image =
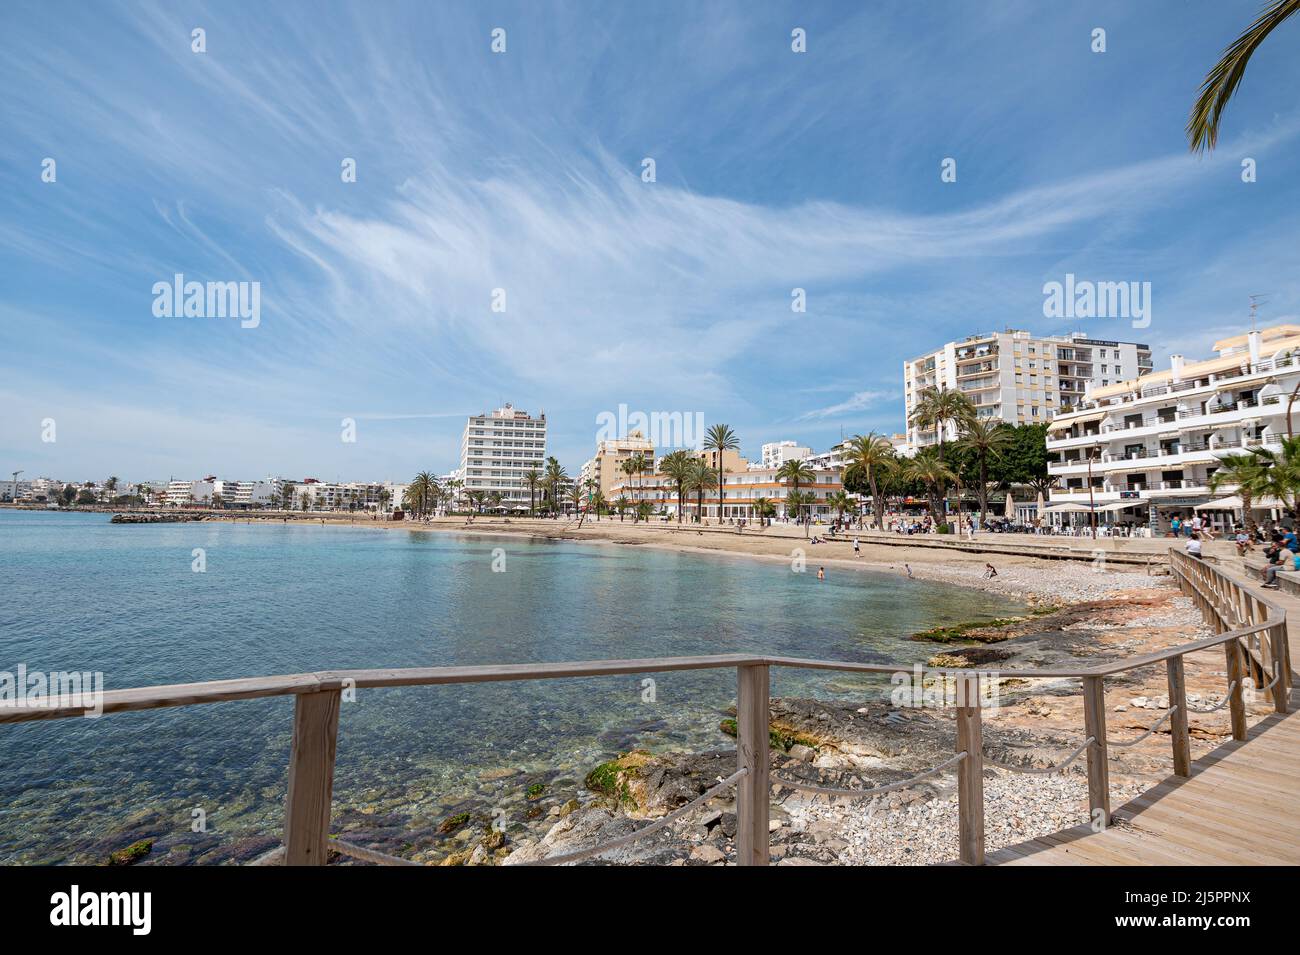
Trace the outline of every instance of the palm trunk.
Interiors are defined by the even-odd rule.
[[[877,482],[874,473],[869,473],[869,482],[873,499],[872,505],[875,518],[876,530],[883,530],[884,502],[879,495]]]
[[[985,455],[981,453],[980,460],[980,481],[979,492],[980,518],[981,528],[987,519],[987,459]]]

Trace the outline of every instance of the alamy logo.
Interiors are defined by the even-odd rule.
[[[25,664],[18,664],[16,672],[0,671],[0,708],[19,706],[58,709],[84,709],[86,718],[96,718],[103,713],[103,692],[104,677],[102,672],[53,671],[49,673],[28,670]]]
[[[1095,282],[1088,280],[1076,280],[1074,273],[1067,273],[1064,283],[1052,281],[1044,284],[1042,289],[1044,296],[1043,313],[1046,318],[1115,318],[1132,319],[1132,328],[1146,328],[1151,324],[1152,295],[1150,282]]]
[[[152,310],[156,317],[239,318],[242,328],[256,328],[260,323],[260,305],[261,295],[260,282],[254,281],[207,282],[185,281],[183,273],[176,273],[171,283],[160,281],[153,284],[152,291],[154,298]]]
[[[617,413],[602,410],[596,417],[598,428],[596,442],[628,438],[632,431],[638,431],[648,439],[656,450],[675,448],[702,450],[705,429],[703,412],[653,412],[629,411],[627,404],[619,404]]]
[[[151,892],[81,892],[78,885],[73,884],[68,892],[56,892],[51,897],[50,924],[54,926],[129,926],[136,936],[148,935],[151,930]]]

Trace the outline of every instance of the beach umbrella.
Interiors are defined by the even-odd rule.
[[[1010,520],[1014,518],[1014,504],[1012,494],[1008,491],[1006,498],[1004,512],[1004,517]]]
[[[1040,522],[1045,509],[1045,502],[1043,493],[1040,490],[1037,495],[1036,508],[1036,514],[1040,521]]]

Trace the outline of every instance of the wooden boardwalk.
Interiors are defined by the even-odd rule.
[[[1171,777],[1114,811],[1115,825],[1097,834],[1085,825],[988,853],[986,864],[1021,865],[1300,865],[1300,713],[1296,712],[1300,691],[1292,690],[1289,714],[1271,714],[1250,728],[1246,741],[1230,741],[1192,763],[1192,778]]]

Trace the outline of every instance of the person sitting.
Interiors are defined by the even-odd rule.
[[[1188,556],[1198,559],[1202,559],[1202,546],[1200,538],[1196,532],[1192,532],[1189,537],[1185,546],[1185,550]]]
[[[1264,581],[1262,586],[1269,589],[1278,589],[1279,585],[1276,579],[1276,575],[1282,566],[1283,554],[1283,549],[1271,544],[1265,552],[1268,563],[1264,571]]]

